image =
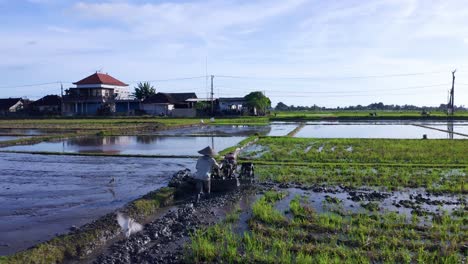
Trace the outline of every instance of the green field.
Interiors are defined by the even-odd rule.
[[[261,124],[263,125],[268,123],[268,118],[247,117],[229,118],[216,118],[214,122],[210,122],[210,119],[196,118],[177,118],[155,117],[129,117],[127,118],[118,117],[114,118],[61,118],[39,119],[0,119],[0,128],[27,128],[50,129],[129,129],[140,129],[158,127],[156,126],[165,127],[200,124],[202,119],[205,124],[218,124],[222,125],[227,124]]]
[[[328,120],[354,120],[358,119],[363,120],[377,120],[381,119],[385,120],[414,119],[424,119],[428,120],[433,119],[443,120],[448,118],[447,114],[444,112],[431,112],[429,116],[422,116],[420,111],[380,111],[382,110],[375,111],[371,110],[361,111],[340,111],[331,110],[327,111],[273,111],[271,117],[272,120],[277,121],[311,121],[327,119]],[[449,118],[451,118],[461,120],[468,120],[468,111],[459,111]],[[376,113],[378,116],[371,116],[370,113]]]
[[[251,206],[247,211],[236,210],[226,217],[225,221],[214,226],[196,231],[187,247],[186,262],[200,263],[465,263],[467,254],[468,228],[466,204],[468,191],[465,186],[468,178],[468,140],[326,139],[305,139],[285,137],[261,137],[255,144],[245,149],[241,157],[245,161],[254,162],[258,181],[269,186]],[[397,205],[397,211],[387,209],[379,200],[358,202],[359,209],[345,207],[346,200],[325,195],[320,209],[310,202],[321,197],[323,188],[338,189],[347,194],[371,189],[378,192],[405,194],[410,198]],[[452,202],[460,201],[457,209],[449,212],[436,199],[447,194]],[[432,212],[413,200],[416,190],[427,195],[435,194],[423,205],[437,209]],[[289,188],[305,190],[301,196],[288,193]],[[284,199],[292,196],[286,209],[280,205]],[[239,232],[242,221],[246,221],[247,229]],[[249,216],[247,220],[240,218],[241,214]],[[320,187],[317,192],[310,187]],[[407,215],[404,210],[411,211]]]
[[[276,137],[262,137],[256,144],[257,147],[252,150],[244,153],[241,158],[248,159],[253,159],[262,161],[289,162],[332,163],[357,163],[402,164],[457,164],[468,165],[468,157],[467,153],[468,145],[468,140],[421,140],[399,139],[326,139],[304,138]]]
[[[226,222],[194,233],[188,249],[187,258],[189,262],[200,263],[208,262],[239,263],[455,263],[462,263],[467,254],[466,243],[468,236],[466,221],[468,214],[464,211],[450,215],[445,213],[430,219],[414,215],[409,219],[403,215],[390,212],[381,214],[345,212],[339,205],[334,205],[326,212],[318,213],[299,196],[291,201],[287,210],[283,212],[276,209],[274,205],[284,197],[281,192],[269,191],[252,205],[252,216],[248,221],[249,230],[241,234],[235,232],[232,224],[235,214],[228,217]]]

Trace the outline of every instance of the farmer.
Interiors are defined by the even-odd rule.
[[[211,182],[210,180],[211,174],[214,168],[219,169],[220,167],[214,158],[217,153],[209,146],[197,152],[204,155],[198,159],[196,166],[196,170],[197,170],[195,175],[197,196],[197,201],[204,192],[210,195],[211,187]]]

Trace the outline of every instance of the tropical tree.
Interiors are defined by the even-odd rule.
[[[276,105],[275,110],[282,111],[284,111],[289,109],[289,106],[288,106],[282,102],[280,102]]]
[[[141,82],[139,83],[138,83],[137,87],[133,87],[135,88],[135,93],[134,91],[133,95],[134,97],[140,100],[144,100],[149,97],[157,93],[154,87],[148,82]]]
[[[271,106],[271,100],[267,97],[261,92],[259,91],[255,91],[257,92],[252,92],[247,95],[244,97],[246,101],[248,107],[252,109],[256,109],[257,113],[263,116],[266,112]]]

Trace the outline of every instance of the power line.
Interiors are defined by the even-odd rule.
[[[243,79],[249,79],[264,80],[273,79],[296,80],[338,80],[359,79],[363,79],[384,78],[403,77],[412,76],[425,75],[434,74],[445,73],[445,71],[435,71],[431,72],[407,73],[395,74],[377,75],[357,76],[333,77],[315,77],[311,76],[307,77],[306,76],[286,77],[288,76],[283,77],[279,76],[263,77],[243,76],[227,75],[215,75],[220,78]]]
[[[128,82],[131,84],[143,82],[147,82],[151,83],[156,82],[164,82],[177,81],[188,80],[204,78],[207,76],[196,76],[194,77],[188,77],[178,78],[162,79],[150,80],[140,81],[136,81]]]
[[[325,98],[334,97],[334,98],[341,97],[370,97],[381,96],[396,95],[400,96],[401,95],[417,95],[421,93],[383,93],[381,94],[352,94],[332,95],[318,95],[317,97],[321,98]],[[296,98],[303,98],[307,96],[301,95],[289,95],[285,94],[287,95],[272,95],[269,97],[275,97]],[[439,93],[441,92],[428,92],[424,94],[434,94]]]
[[[23,88],[39,86],[50,85],[55,84],[66,83],[70,83],[68,82],[64,82],[57,81],[53,82],[41,83],[31,84],[27,84],[12,86],[0,86],[0,89],[15,88]]]
[[[449,85],[447,84],[437,84],[433,85],[430,85],[412,86],[396,88],[384,88],[380,89],[358,90],[353,90],[331,91],[304,91],[300,92],[296,91],[274,90],[266,90],[267,92],[272,93],[280,93],[293,94],[297,93],[302,94],[328,94],[349,93],[371,93],[375,91],[391,91],[404,90],[421,89],[425,89],[429,87],[439,87]],[[234,90],[251,90],[253,89],[247,88],[237,88]],[[223,86],[219,86],[222,88],[232,89],[234,89],[229,87]]]

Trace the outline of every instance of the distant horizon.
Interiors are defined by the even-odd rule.
[[[288,105],[321,105],[328,107],[363,105],[379,102],[390,104],[430,105],[435,106],[447,103],[447,93],[451,86],[451,71],[457,69],[455,87],[455,105],[468,105],[468,29],[465,25],[468,9],[465,2],[460,0],[434,1],[414,0],[344,1],[286,0],[221,1],[215,0],[201,1],[191,0],[175,1],[161,0],[150,2],[139,0],[100,1],[82,0],[20,0],[16,1],[0,0],[2,13],[0,30],[2,59],[0,63],[0,98],[23,97],[38,99],[48,94],[60,94],[60,81],[66,87],[98,70],[130,84],[130,90],[138,81],[155,80],[152,84],[160,91],[194,92],[201,97],[208,95],[210,84],[205,75],[215,75],[215,97],[233,97],[242,96],[252,91],[264,91],[274,105],[281,101]]]

